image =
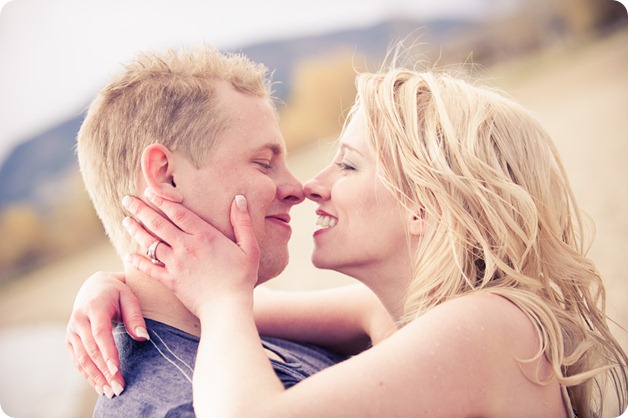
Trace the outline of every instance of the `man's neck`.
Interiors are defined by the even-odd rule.
[[[179,329],[193,335],[200,336],[200,322],[177,298],[172,292],[156,280],[132,268],[127,268],[125,273],[127,284],[141,303],[143,317],[161,322]]]

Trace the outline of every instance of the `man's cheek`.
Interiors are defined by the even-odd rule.
[[[253,221],[253,225],[255,234],[258,241],[264,237],[267,225],[267,221],[265,217],[265,214],[259,213],[254,216]]]

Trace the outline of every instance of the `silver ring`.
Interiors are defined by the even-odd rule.
[[[156,265],[164,265],[156,256],[156,249],[159,244],[163,242],[159,240],[155,240],[149,247],[146,252],[146,255],[149,257],[151,262]]]

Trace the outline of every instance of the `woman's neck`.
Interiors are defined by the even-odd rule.
[[[411,268],[401,268],[398,264],[389,269],[375,268],[370,267],[366,268],[359,268],[352,271],[342,271],[361,282],[371,289],[379,299],[391,316],[393,320],[397,323],[401,320],[404,314],[404,307],[407,290],[412,278]]]

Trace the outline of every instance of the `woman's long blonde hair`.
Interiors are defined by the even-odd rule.
[[[502,295],[518,306],[537,327],[540,344],[537,358],[544,354],[552,364],[555,377],[568,389],[576,412],[580,418],[601,415],[604,377],[610,377],[622,411],[627,402],[627,356],[609,330],[605,313],[605,290],[601,277],[591,260],[586,257],[585,226],[553,142],[533,116],[519,105],[490,89],[476,86],[444,73],[393,69],[387,71],[360,74],[357,81],[358,97],[353,111],[364,110],[369,119],[369,142],[376,154],[382,180],[407,208],[420,207],[419,214],[425,218],[427,228],[414,258],[414,276],[405,301],[405,323],[448,299],[483,290]]]

